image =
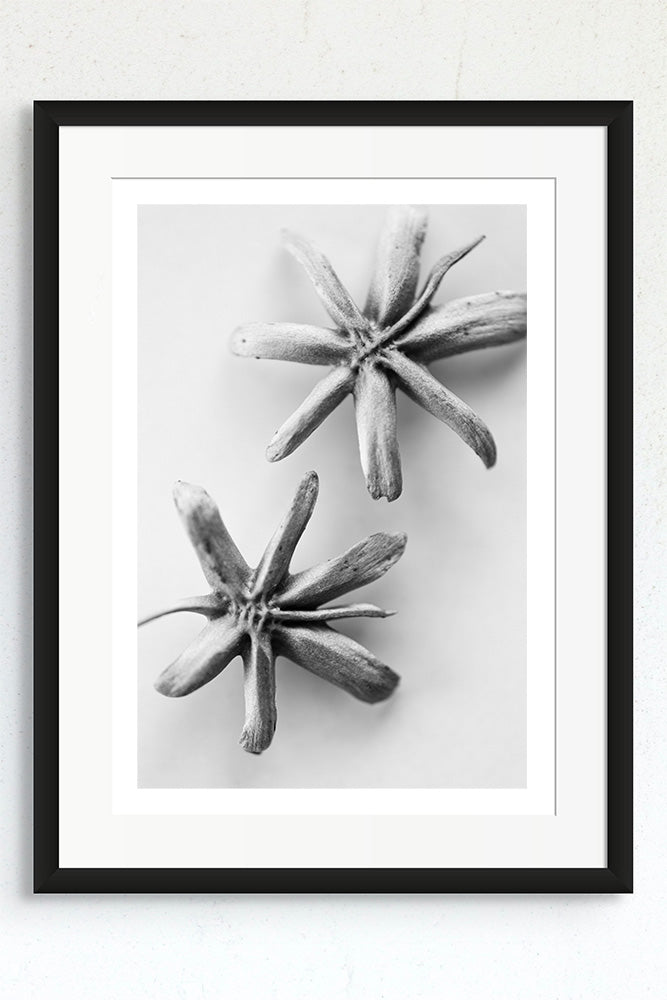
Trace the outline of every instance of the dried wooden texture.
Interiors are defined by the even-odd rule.
[[[393,692],[399,682],[398,675],[355,641],[330,627],[325,622],[308,627],[296,626],[281,629],[276,639],[280,651],[291,660],[320,677],[340,687],[361,700],[372,703],[384,700]]]
[[[424,314],[417,325],[397,342],[397,347],[423,364],[468,351],[508,344],[525,337],[527,324],[526,307],[526,294],[498,291],[456,300],[430,310]]]
[[[277,718],[276,702],[275,661],[271,636],[267,631],[253,631],[244,658],[244,683],[245,721],[240,740],[241,746],[250,753],[259,754],[269,747],[272,741],[276,726]]]
[[[402,475],[397,435],[395,391],[399,387],[457,433],[490,468],[496,462],[496,445],[488,428],[469,406],[430,376],[424,366],[437,359],[471,350],[511,343],[526,336],[526,295],[515,292],[495,292],[463,298],[435,308],[430,304],[448,271],[481,243],[483,235],[440,258],[432,268],[421,291],[417,292],[420,254],[426,231],[426,216],[421,210],[407,207],[390,210],[380,237],[374,270],[364,311],[360,312],[324,254],[303,238],[287,233],[285,245],[305,269],[336,329],[290,324],[249,324],[234,331],[231,348],[237,355],[332,365],[331,373],[317,383],[309,396],[276,432],[267,449],[267,459],[277,461],[292,453],[351,392],[354,398],[360,459],[370,496],[395,500],[402,492]]]
[[[348,367],[342,366],[333,369],[322,381],[318,383],[301,405],[275,433],[267,449],[266,455],[269,461],[277,461],[292,453],[323,421],[353,389],[355,382],[355,375]]]
[[[245,717],[240,743],[249,753],[260,754],[271,744],[276,726],[275,656],[280,654],[363,700],[372,703],[388,698],[398,683],[398,675],[353,640],[325,624],[329,621],[358,617],[383,618],[393,613],[363,602],[322,608],[327,602],[378,579],[401,557],[406,543],[405,535],[375,534],[351,547],[341,555],[296,574],[290,574],[290,564],[295,548],[312,515],[320,488],[316,473],[310,472],[303,478],[286,513],[270,541],[256,569],[248,567],[231,538],[211,497],[202,488],[179,482],[175,490],[176,505],[213,593],[179,602],[172,607],[141,619],[140,625],[177,611],[190,611],[205,615],[210,621],[190,645],[157,679],[155,689],[168,697],[179,697],[193,692],[216,677],[237,655],[243,657]]]
[[[355,411],[361,463],[370,495],[375,499],[386,497],[390,502],[400,496],[402,489],[402,474],[398,441],[395,386],[379,365],[372,360],[368,360],[360,366],[354,390]]]
[[[233,343],[234,352],[240,356],[297,362],[314,365],[335,365],[346,360],[350,343],[337,332],[313,326],[285,323],[254,323],[238,329],[235,333]]]
[[[244,630],[233,618],[227,616],[210,621],[182,654],[160,675],[155,684],[156,690],[169,697],[180,697],[193,692],[214,678],[241,652]]]
[[[399,384],[406,394],[431,414],[453,429],[473,450],[482,460],[488,469],[496,462],[496,448],[494,440],[488,428],[472,409],[431,375],[426,368],[414,362],[396,350],[385,350],[381,358],[397,377]]]
[[[364,313],[369,319],[380,327],[386,327],[399,320],[414,302],[419,277],[421,248],[426,235],[427,218],[425,213],[416,209],[395,207],[389,210],[380,238],[376,254],[375,265]]]

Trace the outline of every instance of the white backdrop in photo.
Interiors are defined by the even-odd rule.
[[[400,687],[386,703],[369,707],[282,658],[277,663],[278,728],[271,748],[258,758],[237,746],[243,717],[242,664],[238,658],[213,682],[184,699],[168,699],[153,690],[153,680],[203,627],[200,616],[179,615],[147,625],[139,633],[139,786],[144,787],[367,787],[482,788],[524,786],[526,779],[526,501],[525,343],[473,353],[434,364],[432,372],[475,409],[489,425],[498,445],[498,463],[491,471],[453,433],[399,393],[399,434],[404,472],[403,496],[391,504],[369,498],[360,469],[351,397],[287,460],[270,465],[263,454],[273,432],[327,369],[233,357],[228,346],[233,329],[243,322],[291,320],[326,325],[330,323],[307,277],[279,242],[282,226],[304,233],[326,252],[355,300],[363,305],[384,210],[383,206],[321,206],[143,205],[138,212],[139,384],[139,609],[141,616],[206,588],[199,566],[174,509],[170,491],[176,478],[204,485],[219,503],[224,520],[250,564],[255,565],[305,470],[317,469],[321,480],[320,500],[292,563],[297,570],[329,557],[376,530],[406,531],[409,541],[403,558],[384,578],[359,592],[359,597],[399,611],[394,618],[338,623],[402,675]],[[485,233],[486,240],[446,275],[435,302],[498,289],[526,290],[526,212],[521,205],[431,206],[423,258],[423,275],[440,255]]]

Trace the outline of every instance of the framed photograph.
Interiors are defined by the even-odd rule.
[[[630,892],[632,888],[631,394],[632,390],[632,102],[363,103],[41,102],[35,103],[35,658],[34,887],[36,892]]]

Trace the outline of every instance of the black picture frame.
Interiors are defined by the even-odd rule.
[[[591,892],[632,892],[632,199],[633,109],[631,101],[479,102],[189,102],[37,101],[34,105],[34,473],[35,495],[34,520],[34,892],[306,893]],[[59,867],[58,663],[53,651],[58,647],[58,344],[59,128],[69,126],[353,125],[358,126],[600,126],[607,131],[607,441],[607,865],[601,868],[541,869],[89,869]]]

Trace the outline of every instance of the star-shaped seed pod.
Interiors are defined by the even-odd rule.
[[[319,486],[317,474],[311,471],[302,479],[289,510],[270,541],[256,569],[250,569],[227,530],[214,501],[203,488],[178,481],[173,492],[176,505],[211,590],[208,595],[186,599],[167,609],[140,620],[140,625],[177,611],[192,611],[206,616],[210,620],[194,641],[158,678],[154,687],[165,696],[178,697],[189,694],[215,678],[238,654],[243,658],[246,718],[240,740],[244,750],[258,755],[271,744],[276,724],[275,657],[279,654],[364,701],[374,703],[389,698],[399,681],[399,676],[358,643],[329,625],[330,620],[359,617],[386,617],[394,613],[363,603],[326,607],[320,607],[381,577],[402,555],[407,540],[404,534],[375,533],[333,559],[295,574],[289,572],[292,555],[315,507]]]
[[[455,300],[435,308],[430,303],[447,271],[480,243],[484,236],[440,258],[417,295],[420,253],[428,222],[424,212],[406,206],[390,210],[379,243],[374,272],[364,312],[357,307],[326,258],[315,246],[294,233],[284,232],[285,246],[304,268],[334,324],[334,329],[294,323],[255,323],[239,327],[233,334],[232,349],[236,355],[334,366],[274,435],[266,451],[269,461],[278,461],[293,452],[349,394],[353,394],[362,467],[371,497],[394,500],[402,493],[402,476],[396,426],[396,388],[401,388],[408,396],[455,431],[474,450],[488,468],[496,462],[496,445],[489,429],[473,410],[429,373],[428,363],[470,350],[510,343],[526,335],[526,294],[498,291]]]

